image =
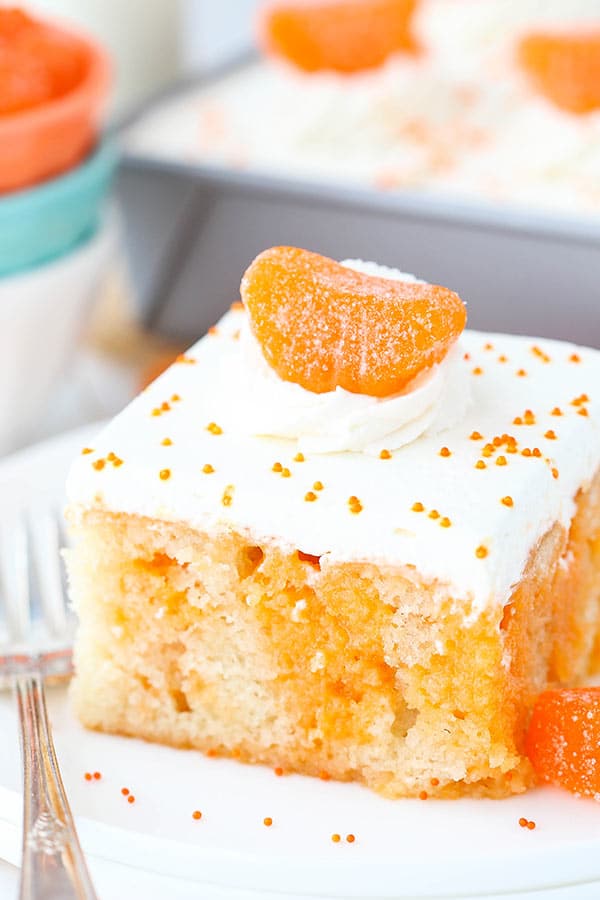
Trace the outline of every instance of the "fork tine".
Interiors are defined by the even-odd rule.
[[[9,635],[13,641],[22,642],[26,641],[30,633],[31,623],[28,540],[26,523],[23,514],[19,512],[9,524],[5,522],[0,531],[0,570],[3,588],[4,605]]]
[[[48,508],[31,514],[30,521],[31,547],[45,627],[55,636],[64,635],[68,626],[65,594],[63,587],[59,547],[60,543],[58,520],[54,512]]]

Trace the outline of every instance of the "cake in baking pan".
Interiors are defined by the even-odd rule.
[[[85,726],[312,775],[360,782],[388,796],[501,796],[524,790],[535,778],[523,746],[533,700],[545,687],[579,682],[598,665],[600,566],[600,352],[551,340],[465,331],[466,308],[456,293],[395,270],[353,260],[339,263],[297,248],[274,248],[259,255],[243,276],[240,303],[100,433],[75,462],[69,478],[69,516],[77,542],[68,555],[72,596],[80,618],[73,697]]]

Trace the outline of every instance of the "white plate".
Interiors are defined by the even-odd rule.
[[[361,787],[292,776],[276,777],[272,771],[126,739],[83,731],[70,712],[66,690],[50,691],[50,709],[59,759],[84,846],[94,866],[113,862],[137,871],[194,882],[205,897],[230,896],[229,891],[255,891],[254,896],[377,898],[472,897],[563,888],[555,897],[600,897],[600,811],[597,805],[548,788],[503,801],[386,801]],[[91,437],[88,428],[53,440],[0,463],[1,511],[32,501],[59,501],[69,461]],[[17,863],[20,849],[20,767],[14,707],[10,695],[0,696],[0,857]],[[333,832],[356,834],[356,843],[331,843]],[[534,832],[518,826],[521,815],[538,822]],[[129,786],[137,801],[129,805],[120,791]],[[100,781],[85,781],[84,772],[100,770]],[[274,818],[271,829],[262,825],[265,815]],[[203,811],[200,822],[192,819],[194,809]]]

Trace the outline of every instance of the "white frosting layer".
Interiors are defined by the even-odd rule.
[[[272,542],[322,557],[323,567],[331,561],[370,561],[395,567],[416,580],[435,582],[457,596],[472,598],[476,610],[506,602],[537,540],[557,521],[567,526],[574,512],[576,492],[589,483],[600,462],[600,352],[545,340],[466,332],[461,340],[470,358],[460,360],[470,380],[473,400],[463,418],[438,436],[426,434],[383,459],[360,453],[306,454],[305,462],[294,461],[298,448],[296,441],[245,436],[224,427],[226,412],[219,380],[239,364],[244,311],[229,312],[215,332],[190,349],[193,364],[176,363],[106,428],[93,444],[93,453],[80,456],[72,468],[67,491],[75,510],[97,508],[184,522],[201,529],[241,532],[256,544]],[[508,432],[518,440],[518,453],[495,452],[490,458],[481,455],[485,443]],[[528,408],[535,413],[535,425],[514,425],[513,420]],[[584,394],[590,396],[582,416],[571,402]],[[347,500],[358,496],[363,511],[352,514]],[[289,470],[289,478],[272,470],[276,461]],[[522,448],[539,448],[540,457],[521,455]],[[223,427],[221,435],[205,429],[211,421]],[[124,462],[117,468],[107,458],[112,451]],[[425,512],[412,511],[414,502],[423,503]],[[479,559],[475,551],[483,545],[488,555]],[[513,498],[513,508],[501,503],[505,496]],[[309,490],[318,498],[311,503],[304,498]],[[469,438],[475,429],[483,435],[482,440]],[[475,468],[478,459],[485,459],[486,469]],[[204,474],[203,465],[211,464],[215,472]],[[501,454],[507,460],[504,466],[494,463]],[[164,402],[171,408],[153,416]],[[441,527],[442,517],[450,519],[451,527]],[[107,460],[100,470],[93,466],[99,459]],[[440,448],[447,447],[451,456],[440,456]],[[169,478],[161,479],[160,470],[169,470]],[[428,517],[435,508],[441,518]],[[565,414],[551,415],[555,406]],[[531,349],[537,344],[545,356]],[[569,361],[574,352],[581,361]],[[320,480],[323,490],[312,487]]]
[[[600,207],[600,110],[583,116],[567,114],[545,99],[532,85],[515,60],[515,45],[522,31],[536,24],[573,27],[585,21],[600,22],[598,0],[421,0],[416,23],[419,39],[427,52],[416,58],[398,55],[378,69],[346,77],[327,72],[308,75],[268,61],[249,66],[206,87],[193,89],[154,107],[128,132],[127,148],[142,156],[278,175],[282,177],[403,190],[407,189],[536,209],[597,214]]]
[[[460,346],[454,347],[443,362],[420,376],[400,394],[381,399],[349,392],[341,388],[322,394],[316,394],[290,382],[282,381],[266,361],[245,319],[240,330],[241,352],[222,367],[215,389],[222,391],[223,420],[228,430],[244,435],[297,439],[299,451],[322,453],[345,451],[377,453],[382,449],[395,450],[411,442],[426,432],[434,434],[461,420],[470,401],[470,382],[462,360],[463,352]],[[345,260],[342,265],[373,275],[399,281],[419,282],[414,276],[391,268],[357,260]]]

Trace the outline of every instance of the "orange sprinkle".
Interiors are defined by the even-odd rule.
[[[493,439],[492,443],[493,443],[494,447],[498,448],[498,447],[502,446],[503,442],[504,442],[502,438],[496,435]]]
[[[332,779],[329,773],[325,771],[321,771],[319,774],[319,778],[324,781],[328,781]]]
[[[209,465],[208,463],[203,466],[202,471],[205,474],[211,474],[215,472],[214,468],[210,463]]]
[[[209,335],[214,335],[218,334],[218,330],[217,326],[213,325],[209,327],[208,332]]]
[[[428,798],[428,793],[424,790],[419,793],[419,799],[422,800],[427,800]]]
[[[531,425],[535,424],[535,416],[531,409],[526,409],[524,415],[524,421],[526,425]]]
[[[211,758],[213,758],[217,757],[218,753],[217,749],[211,748],[206,751],[206,755]]]
[[[382,449],[379,454],[379,458],[383,460],[391,459],[392,455],[389,450],[385,449]]]
[[[444,517],[439,521],[440,526],[446,528],[451,527],[451,521],[448,517]]]
[[[574,353],[569,356],[569,361],[573,363],[580,363],[581,361],[581,357],[576,353]]]
[[[551,429],[550,429],[545,432],[544,437],[549,440],[556,440],[557,438],[555,431]]]
[[[291,473],[289,469],[290,468],[284,467],[281,472],[281,476],[285,478],[287,478],[291,477]]]
[[[477,366],[472,370],[472,374],[475,375],[481,375],[483,374],[483,370],[481,367]]]
[[[533,456],[537,458],[541,458],[542,454],[540,449],[536,447],[537,448],[533,448],[532,453]]]
[[[158,416],[162,415],[162,413],[161,409],[157,408],[154,408],[152,411],[151,415],[155,417]]]
[[[505,466],[507,465],[507,461],[505,456],[504,455],[500,455],[496,460],[496,465],[499,466]]]
[[[168,480],[171,476],[171,470],[167,468],[160,470],[159,475],[160,479],[163,480]]]
[[[525,457],[530,457],[532,456],[532,452],[530,448],[525,448],[521,451],[521,455]]]
[[[306,460],[305,459],[304,455],[300,452],[299,452],[295,455],[294,460],[296,462],[303,462]]]
[[[519,825],[523,828],[527,827],[528,823],[528,821],[525,817],[521,817],[520,819],[519,817]]]
[[[551,470],[552,475],[554,479],[558,479],[559,477],[559,471],[557,468],[553,467]]]
[[[127,802],[131,804],[135,803],[135,796],[130,794],[127,798]]]
[[[580,416],[582,416],[586,417],[589,415],[588,410],[584,407],[580,407],[577,411]]]
[[[481,459],[476,462],[475,467],[475,468],[480,469],[485,469],[486,467],[486,463],[482,460]]]
[[[527,822],[527,828],[530,830],[534,830],[536,827],[536,823],[533,821],[531,820]]]
[[[112,451],[108,453],[106,459],[108,460],[106,461],[112,462],[117,458],[114,452],[112,452]]]
[[[494,348],[492,343],[489,342],[484,345],[484,350],[488,351],[492,351]]]
[[[498,357],[498,362],[500,363],[504,363],[508,362],[508,357],[505,355],[503,354]]]
[[[583,393],[571,401],[571,405],[576,406],[576,407],[589,402],[589,398],[587,394]]]
[[[85,780],[90,781],[91,781],[93,776],[92,775],[90,772],[86,772],[84,776]]]
[[[310,491],[309,491],[304,495],[304,500],[307,502],[313,502],[317,500],[317,496],[314,492]]]
[[[284,771],[282,767],[278,767],[274,768],[274,774],[279,777],[281,777],[284,773]]]
[[[167,412],[165,411],[170,411],[171,408],[169,403],[166,401],[164,401],[161,405],[161,410]]]
[[[492,445],[490,444],[486,444],[482,450],[481,452],[484,457],[487,458],[491,457],[495,451],[496,448]]]
[[[357,514],[361,512],[363,508],[362,504],[358,497],[353,495],[348,499],[348,503],[350,510],[351,514]]]
[[[105,466],[105,460],[101,458],[97,460],[95,460],[92,464],[93,468],[97,470],[98,471],[102,470]]]
[[[551,412],[552,417],[553,416],[562,416],[563,414],[560,408],[558,407],[554,407]]]
[[[235,301],[231,304],[230,309],[233,311],[241,311],[245,308],[244,307],[241,301]]]
[[[313,489],[316,491],[322,491],[324,487],[321,481],[315,481],[313,485]]]
[[[86,447],[85,447],[81,450],[81,454],[83,455],[87,455],[90,454],[94,452],[92,448]]]
[[[467,352],[465,352],[463,358],[465,361],[469,361],[471,359],[471,355]]]
[[[281,463],[277,461],[273,464],[272,469],[272,471],[277,473],[281,473],[283,471],[283,467]]]
[[[423,512],[425,508],[423,504],[421,502],[417,501],[412,505],[411,510],[417,512]]]
[[[550,356],[538,346],[534,345],[531,349],[533,354],[546,363],[552,362]]]
[[[476,441],[484,439],[480,432],[476,431],[473,431],[470,436],[470,439]]]
[[[176,359],[175,362],[179,364],[196,364],[196,359],[185,354],[179,354]]]
[[[205,429],[214,435],[222,435],[222,428],[212,421]]]
[[[162,447],[163,446],[172,446],[172,441],[169,437],[165,437],[161,442]]]
[[[271,827],[273,823],[273,821],[271,817],[265,817],[263,820],[263,824],[267,827]]]
[[[331,835],[331,838],[332,842],[336,843],[340,842],[341,838],[341,836],[337,833],[335,833]]]
[[[475,553],[476,557],[480,559],[482,559],[488,556],[488,550],[485,546],[481,545],[476,548]]]
[[[123,787],[121,790],[122,795],[124,796],[128,796],[130,792],[128,788],[127,787]]]
[[[517,370],[516,375],[519,377],[526,377],[527,375],[527,371],[521,368],[522,369]]]
[[[93,778],[96,780],[100,780],[102,777],[101,773],[99,771],[95,771],[93,774]]]
[[[436,777],[434,777],[430,779],[430,782],[431,786],[435,787],[439,785],[440,783],[439,779]]]
[[[195,820],[200,820],[202,817],[202,812],[199,810],[194,810],[192,814],[192,818]]]
[[[355,841],[355,835],[351,833],[347,835],[346,838],[347,843],[354,843]]]
[[[451,456],[451,452],[448,447],[445,446],[440,449],[439,454],[441,456],[446,458]]]
[[[180,402],[181,400],[181,396],[176,393],[174,393],[171,397],[171,402]]]
[[[440,518],[440,514],[436,509],[432,509],[428,514],[429,518],[436,520],[436,519]]]
[[[523,421],[522,417],[518,416],[513,419],[513,424],[516,425],[520,426],[524,424]]]
[[[514,506],[514,502],[512,497],[508,495],[502,498],[501,501],[502,504],[510,508]]]

